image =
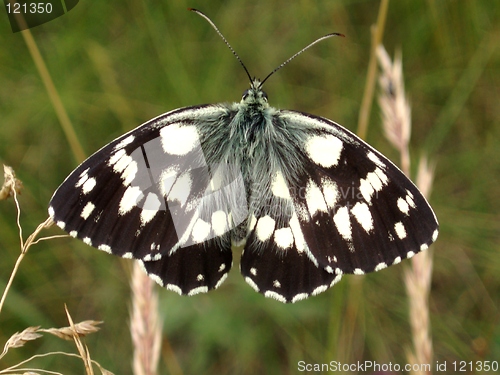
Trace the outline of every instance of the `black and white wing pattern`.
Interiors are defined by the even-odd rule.
[[[139,259],[150,276],[161,285],[180,294],[192,295],[218,287],[225,279],[232,265],[232,257],[229,233],[230,223],[225,213],[201,209],[211,204],[206,204],[207,199],[214,199],[210,188],[216,177],[210,169],[213,159],[205,159],[200,144],[200,136],[213,132],[212,125],[222,121],[219,117],[228,114],[222,107],[210,105],[181,109],[167,113],[149,121],[105,146],[80,165],[64,182],[53,195],[49,208],[49,215],[57,225],[71,235],[100,250],[127,258]],[[217,220],[218,226],[211,226],[212,219]],[[224,202],[219,202],[225,211]]]
[[[149,275],[161,285],[180,294],[192,295],[216,288],[224,281],[232,265],[231,244],[244,244],[240,267],[245,280],[258,292],[282,302],[295,302],[322,292],[339,281],[344,273],[361,274],[385,268],[426,249],[437,238],[438,224],[432,209],[413,183],[389,160],[349,131],[329,120],[300,112],[276,110],[270,106],[258,80],[253,80],[240,103],[198,106],[175,110],[149,121],[105,146],[84,162],[68,177],[53,195],[48,214],[59,227],[87,244],[109,253],[141,261]]]
[[[428,248],[437,239],[438,225],[435,215],[425,199],[416,187],[394,164],[373,148],[343,127],[327,119],[293,111],[278,111],[273,119],[276,128],[285,128],[299,137],[295,152],[301,156],[299,165],[292,169],[278,168],[271,177],[270,184],[271,197],[266,197],[271,204],[264,205],[258,216],[250,218],[249,231],[245,249],[241,259],[241,271],[248,283],[257,291],[283,302],[294,302],[322,292],[339,281],[343,274],[362,274],[383,269]]]

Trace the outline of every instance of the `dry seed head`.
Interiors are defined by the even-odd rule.
[[[96,326],[102,323],[101,321],[86,320],[76,324],[72,327],[53,328],[45,329],[40,329],[41,332],[49,333],[62,339],[69,340],[73,340],[75,335],[82,337],[92,333],[97,332],[100,328]]]
[[[12,335],[8,340],[5,345],[4,352],[11,348],[18,348],[23,346],[26,342],[35,340],[43,335],[38,334],[40,326],[34,327],[29,327],[22,331],[23,332],[18,332]]]
[[[22,182],[16,178],[14,171],[11,167],[4,165],[4,182],[2,187],[0,190],[0,200],[4,200],[11,196],[15,193],[20,194],[23,187]]]
[[[400,152],[407,148],[409,142],[411,130],[411,111],[409,103],[405,96],[402,68],[402,60],[401,53],[397,52],[393,62],[383,46],[379,45],[377,48],[377,56],[381,69],[379,83],[381,90],[379,97],[379,103],[382,113],[384,131],[387,138]]]

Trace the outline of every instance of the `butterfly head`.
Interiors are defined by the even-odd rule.
[[[269,107],[267,94],[262,90],[262,84],[260,80],[254,78],[251,83],[250,88],[246,90],[243,94],[242,98],[241,103],[248,106],[257,107],[263,109]]]

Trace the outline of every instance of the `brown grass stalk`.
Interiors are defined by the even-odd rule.
[[[158,295],[154,288],[155,284],[141,268],[139,262],[134,262],[131,280],[131,289],[132,293],[131,302],[132,303],[131,310],[130,327],[134,351],[133,360],[133,370],[135,375],[156,375],[161,349],[161,331],[162,333],[161,321],[158,315]]]
[[[402,68],[402,61],[401,54],[397,53],[393,62],[381,44],[377,49],[377,55],[381,69],[379,80],[380,89],[379,102],[382,113],[383,126],[385,135],[389,141],[400,153],[402,171],[409,177],[410,173],[410,162],[409,143],[411,132],[411,111],[409,103],[405,95]],[[432,270],[432,253],[428,251],[423,251],[412,258],[411,268],[405,270],[405,282],[409,303],[409,315],[413,341],[413,351],[408,353],[408,359],[411,364],[426,365],[432,365],[432,342],[430,334],[429,304],[428,303]],[[432,182],[433,171],[422,157],[417,178],[417,183],[424,196],[428,196]],[[432,370],[424,372],[411,372],[415,375],[431,374]]]
[[[385,23],[387,15],[389,0],[382,0],[380,4],[379,10],[377,18],[377,23],[371,27],[371,45],[367,76],[362,102],[359,113],[357,134],[360,138],[364,139],[366,136],[373,99],[376,83],[376,70],[377,66],[376,49],[377,46],[382,43],[383,36],[385,27]]]

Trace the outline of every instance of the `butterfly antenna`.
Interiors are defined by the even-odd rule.
[[[260,88],[261,87],[267,79],[280,69],[287,64],[296,57],[314,45],[321,41],[334,36],[345,37],[345,35],[338,33],[331,33],[317,39],[292,56],[276,68],[264,78],[260,84]]]
[[[239,56],[232,47],[220,31],[210,18],[202,12],[196,9],[192,8],[187,9],[196,13],[205,19],[209,23],[222,39],[240,63],[244,69],[246,73],[249,78],[250,82],[252,82],[252,78],[248,70],[244,64]]]

